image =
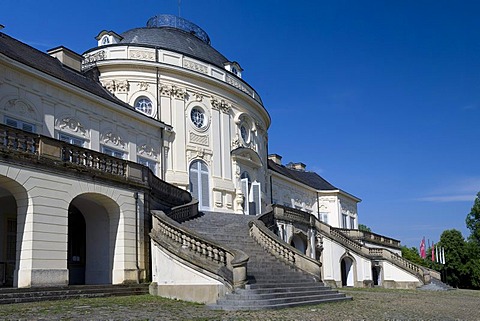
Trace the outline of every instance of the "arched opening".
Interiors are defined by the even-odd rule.
[[[381,276],[381,267],[379,266],[372,266],[372,273],[373,285],[376,286],[380,286],[382,285]]]
[[[302,236],[298,234],[294,234],[292,238],[291,237],[290,245],[294,247],[302,253],[305,254],[306,252],[307,246],[307,242],[306,237],[302,237]]]
[[[67,264],[69,272],[69,284],[111,284],[112,280],[117,236],[119,219],[119,207],[115,202],[103,195],[89,193],[80,195],[73,199],[69,207],[68,224],[68,253]]]
[[[21,250],[22,246],[23,232],[28,203],[28,197],[26,191],[19,183],[5,176],[0,176],[0,287],[13,287],[18,286],[18,273]]]
[[[210,200],[209,177],[209,173],[207,165],[203,161],[199,160],[196,160],[191,163],[189,170],[189,186],[190,192],[194,198],[198,199],[199,203],[199,208],[203,210],[210,210]]]
[[[353,267],[354,263],[352,259],[348,257],[344,257],[341,261],[341,276],[342,286],[354,286],[354,271]]]

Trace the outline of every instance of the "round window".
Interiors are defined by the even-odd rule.
[[[137,98],[135,102],[135,109],[143,113],[148,115],[152,115],[153,111],[153,105],[150,99],[146,98],[148,97],[141,97]]]
[[[201,109],[194,107],[196,108],[192,108],[191,113],[191,120],[193,123],[197,128],[201,128],[204,127],[205,123],[205,113]]]

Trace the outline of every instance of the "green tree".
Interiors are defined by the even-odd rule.
[[[417,248],[415,247],[407,248],[409,247],[403,246],[401,247],[402,257],[416,264],[420,265],[425,266],[425,262],[424,261],[420,256]]]
[[[468,272],[466,265],[467,258],[466,251],[466,242],[461,232],[455,229],[447,230],[442,233],[440,239],[440,246],[444,247],[445,251],[445,259],[446,263],[443,268],[446,273],[446,282],[452,286],[457,287],[469,287]]]
[[[469,229],[471,233],[470,238],[477,242],[479,245],[480,243],[480,192],[478,192],[476,197],[474,201],[473,207],[471,209],[470,213],[467,215],[466,220],[466,225],[468,229]]]
[[[371,229],[367,226],[363,224],[359,224],[358,226],[358,230],[367,232],[371,232]]]
[[[465,268],[468,273],[469,284],[466,285],[466,287],[476,289],[480,289],[480,246],[477,242],[470,239],[466,244],[466,251],[467,261],[465,265]]]

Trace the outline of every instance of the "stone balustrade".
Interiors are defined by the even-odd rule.
[[[180,257],[184,251],[190,253],[183,258],[197,266],[200,272],[204,269],[222,277],[228,284],[234,288],[243,288],[247,282],[247,268],[248,256],[243,252],[239,250],[231,249],[216,243],[183,228],[174,220],[161,211],[152,211],[153,219],[153,227],[151,235],[152,239],[161,244],[163,248],[172,250],[172,246],[164,246],[167,244],[173,244],[173,249],[177,249],[171,253]],[[185,211],[196,208],[197,202],[192,203],[183,205],[184,209],[179,210],[183,206],[179,206],[175,211],[177,214],[173,214],[174,217],[179,213],[181,219],[185,218]],[[222,273],[223,268],[227,269],[228,273]]]
[[[321,278],[321,263],[308,257],[280,239],[266,227],[261,220],[254,220],[249,223],[250,229],[250,235],[266,250],[282,261],[312,275],[315,279],[320,280]]]
[[[374,233],[366,231],[357,230],[349,229],[337,229],[351,238],[356,240],[360,240],[364,242],[368,242],[392,248],[399,249],[400,247],[400,241],[390,238]]]
[[[44,166],[70,172],[90,174],[94,177],[135,185],[150,190],[153,196],[172,206],[182,205],[191,201],[191,195],[186,191],[166,182],[155,176],[149,168],[140,164],[115,157],[45,136],[20,130],[0,123],[0,152],[4,158],[26,163],[27,162],[35,166]]]

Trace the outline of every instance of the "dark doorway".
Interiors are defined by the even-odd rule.
[[[69,285],[76,285],[85,284],[86,243],[86,226],[84,217],[78,209],[74,205],[70,205],[68,215],[68,250],[67,267],[69,271]]]

